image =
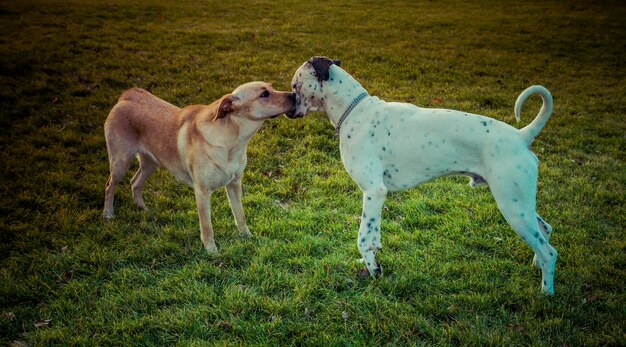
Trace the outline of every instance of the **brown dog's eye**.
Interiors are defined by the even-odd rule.
[[[261,98],[265,98],[269,97],[270,94],[269,91],[265,90],[260,96]]]

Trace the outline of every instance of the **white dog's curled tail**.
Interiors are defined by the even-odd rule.
[[[515,116],[518,123],[521,119],[520,115],[522,106],[528,97],[534,94],[539,94],[543,101],[543,104],[537,117],[528,125],[520,130],[520,133],[525,140],[530,144],[543,128],[550,117],[553,109],[553,100],[551,94],[545,87],[538,85],[534,85],[523,91],[519,96],[516,101],[514,109]]]

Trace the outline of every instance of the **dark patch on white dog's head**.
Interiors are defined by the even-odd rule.
[[[329,70],[331,65],[335,65],[340,66],[341,62],[338,60],[334,60],[326,57],[320,56],[316,56],[309,59],[308,61],[313,67],[315,71],[316,77],[321,81],[328,81],[329,77]]]
[[[328,57],[312,57],[301,65],[295,73],[291,83],[296,100],[295,111],[289,115],[292,118],[299,118],[312,112],[321,111],[325,111],[324,107],[326,87],[326,83],[332,81],[332,76],[331,65],[339,66],[340,61],[327,58]]]

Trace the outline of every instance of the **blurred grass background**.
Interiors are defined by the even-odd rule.
[[[624,58],[626,51],[626,7],[623,2],[549,1],[415,1],[252,1],[155,1],[4,1],[0,3],[0,192],[0,344],[46,345],[285,344],[303,345],[463,344],[476,345],[625,345],[625,183],[626,103]],[[386,100],[457,109],[486,115],[520,127],[532,121],[540,105],[536,99],[526,104],[522,124],[514,124],[513,101],[530,84],[544,84],[554,94],[554,114],[532,147],[541,161],[537,211],[555,228],[551,242],[558,251],[555,298],[545,298],[539,292],[540,274],[531,265],[532,253],[503,220],[488,189],[471,189],[464,178],[443,178],[410,191],[389,195],[383,216],[383,278],[374,281],[358,278],[356,238],[361,198],[358,188],[343,170],[333,129],[323,113],[292,121],[283,117],[268,121],[250,144],[244,183],[244,207],[255,239],[239,240],[224,191],[214,195],[212,212],[220,258],[208,258],[200,242],[193,192],[162,170],[149,179],[144,196],[150,210],[144,213],[133,206],[127,175],[116,195],[116,219],[108,224],[100,219],[108,167],[102,127],[107,114],[123,90],[137,85],[178,106],[210,102],[249,80],[264,80],[285,91],[297,66],[314,54],[334,57],[372,93]]]

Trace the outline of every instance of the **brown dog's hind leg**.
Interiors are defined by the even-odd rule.
[[[119,155],[110,155],[110,174],[105,189],[105,198],[103,216],[106,219],[110,219],[114,217],[113,211],[114,195],[117,183],[121,180],[127,171],[132,160],[132,154],[124,153],[118,153]]]
[[[140,165],[139,169],[136,173],[131,180],[132,192],[133,198],[137,206],[142,209],[146,210],[147,208],[144,201],[142,197],[142,193],[146,179],[153,173],[155,172],[159,165],[148,155],[139,153],[139,159]]]

